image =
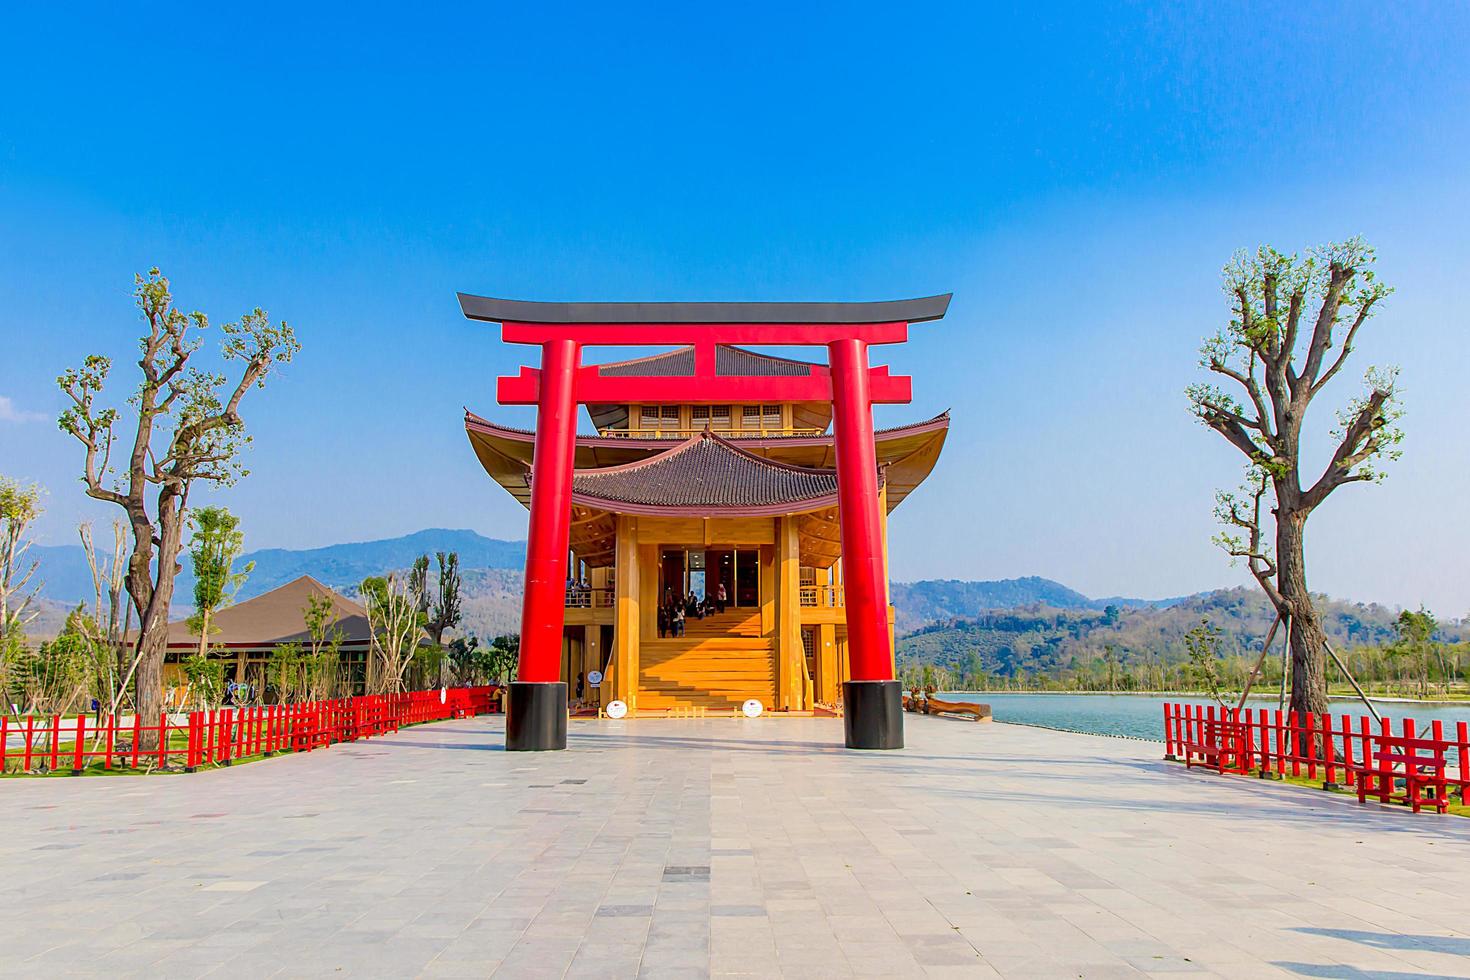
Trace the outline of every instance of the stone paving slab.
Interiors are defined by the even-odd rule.
[[[908,749],[890,753],[845,752],[840,721],[825,719],[574,721],[567,753],[505,754],[500,718],[444,722],[349,746],[189,776],[0,781],[0,973],[5,976],[292,977],[751,977],[802,976],[1109,977],[1170,976],[1381,978],[1470,975],[1470,821],[1357,807],[1355,800],[1173,767],[1148,743],[908,715]]]

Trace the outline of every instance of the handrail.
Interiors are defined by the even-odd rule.
[[[844,592],[842,585],[801,585],[799,603],[801,607],[810,608],[841,608],[845,606]]]
[[[565,608],[612,608],[615,604],[615,589],[610,587],[600,587],[596,588],[580,586],[569,586],[566,591],[565,598]]]

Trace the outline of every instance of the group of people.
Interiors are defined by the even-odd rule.
[[[691,617],[698,619],[724,612],[728,602],[728,598],[724,583],[719,583],[711,595],[708,591],[702,600],[692,590],[685,596],[678,596],[671,587],[666,587],[658,612],[658,631],[660,639],[667,636],[680,637],[685,635],[686,620]]]

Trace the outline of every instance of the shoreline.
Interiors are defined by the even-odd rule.
[[[1028,696],[1089,696],[1112,697],[1184,697],[1211,700],[1209,692],[1173,691],[1023,691],[986,689],[982,690],[956,690],[935,692],[945,694]],[[1470,698],[1449,700],[1411,698],[1407,697],[1369,694],[1367,699],[1374,702],[1445,707],[1470,707]],[[1328,694],[1329,700],[1360,702],[1360,698],[1355,694]],[[1252,694],[1246,700],[1253,701],[1275,700],[1277,696],[1273,694]]]

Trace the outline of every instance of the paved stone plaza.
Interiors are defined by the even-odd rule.
[[[1348,799],[1166,766],[1153,744],[910,715],[906,751],[862,754],[841,750],[841,723],[827,719],[575,722],[567,753],[505,754],[499,718],[441,723],[350,746],[194,776],[23,780],[0,782],[0,973],[11,976],[503,976],[900,975],[1107,977],[1189,972],[1227,976],[1396,977],[1470,974],[1470,820],[1366,811]]]

